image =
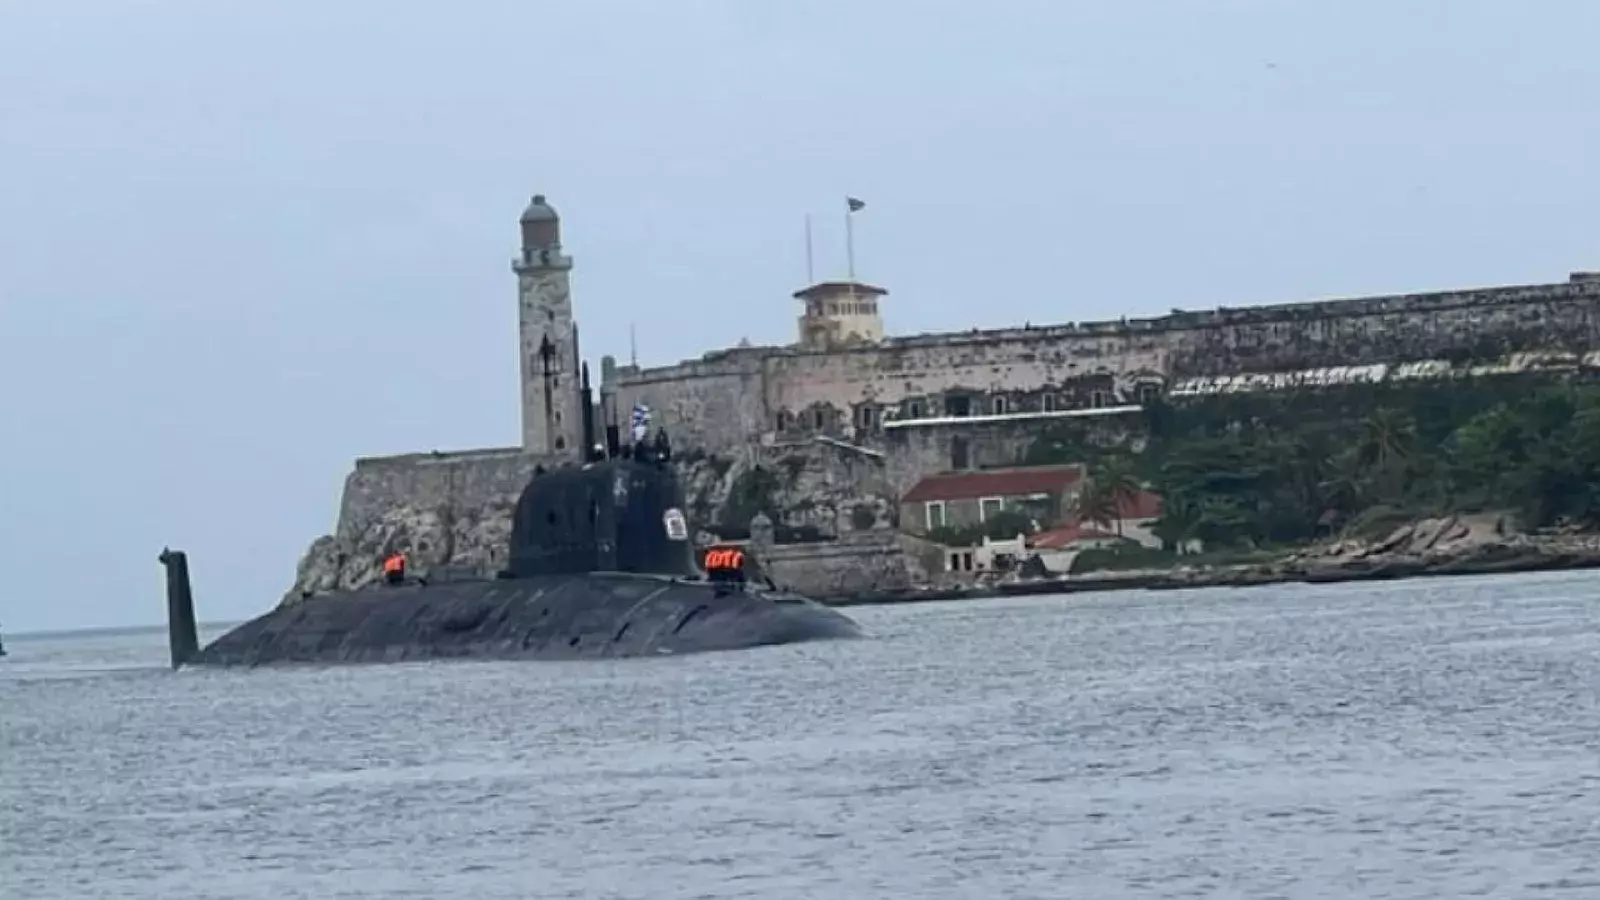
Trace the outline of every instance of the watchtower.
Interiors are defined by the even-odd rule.
[[[796,292],[793,296],[805,304],[799,320],[800,345],[806,349],[823,350],[855,344],[880,342],[884,337],[884,327],[879,308],[879,299],[888,293],[885,289],[856,281],[824,281]]]
[[[511,267],[518,277],[522,447],[526,452],[553,457],[583,459],[579,351],[570,293],[571,258],[562,252],[559,216],[543,195],[535,195],[520,217],[521,248]]]

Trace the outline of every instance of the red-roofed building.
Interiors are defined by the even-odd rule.
[[[1043,523],[1057,522],[1071,513],[1086,474],[1081,464],[997,469],[947,473],[929,476],[916,483],[901,499],[900,523],[905,531],[920,535],[944,527],[964,527],[982,523],[1003,510],[1019,510]]]
[[[1078,554],[1086,550],[1110,548],[1130,541],[1151,549],[1160,549],[1164,544],[1153,532],[1162,512],[1161,497],[1151,492],[1142,490],[1117,502],[1118,518],[1105,522],[1084,521],[1073,511],[1060,526],[1029,536],[1026,542],[1031,555],[1036,555],[1049,571],[1068,572]],[[1180,549],[1184,552],[1198,552],[1199,541],[1189,541]]]
[[[1129,497],[1119,498],[1117,505],[1117,511],[1125,526],[1129,523],[1141,523],[1159,519],[1162,513],[1162,502],[1160,496],[1149,491],[1142,490]]]
[[[1127,539],[1094,523],[1071,523],[1032,535],[1026,539],[1028,555],[1036,556],[1048,571],[1060,573],[1070,572],[1074,561],[1080,552],[1093,549],[1114,548]]]
[[[1119,498],[1117,502],[1117,517],[1106,522],[1091,522],[1081,520],[1075,510],[1066,521],[1066,525],[1080,525],[1087,529],[1108,532],[1127,540],[1131,540],[1149,548],[1160,548],[1163,542],[1153,534],[1153,530],[1162,513],[1162,502],[1160,496],[1150,491],[1141,490],[1129,496]]]
[[[1031,535],[1026,541],[1028,548],[1041,550],[1084,549],[1090,546],[1105,546],[1123,540],[1115,533],[1091,524],[1070,524]]]

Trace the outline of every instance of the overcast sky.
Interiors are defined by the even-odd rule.
[[[1600,267],[1599,3],[1589,0],[1154,0],[541,2],[0,0],[0,563],[0,626],[9,631],[162,622],[161,546],[190,550],[202,619],[248,618],[276,603],[308,541],[331,530],[353,456],[517,443],[514,253],[518,212],[539,191],[562,212],[584,351],[626,358],[632,322],[643,364],[662,364],[739,341],[790,342],[805,270],[803,218],[815,215],[818,276],[843,274],[843,197],[866,200],[857,225],[858,274],[889,289],[884,312],[892,333],[1089,319],[1368,293],[1564,280],[1572,269]]]

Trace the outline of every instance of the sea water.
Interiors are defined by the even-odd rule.
[[[1345,585],[1116,593],[850,609],[872,638],[672,658],[572,663],[446,663],[244,671],[166,670],[164,631],[10,638],[0,668],[0,897],[27,900],[226,898],[977,898],[1272,897],[1313,898],[1600,897],[1600,583],[1586,573]]]

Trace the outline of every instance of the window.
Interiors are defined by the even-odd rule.
[[[926,527],[928,531],[932,531],[944,527],[946,523],[946,510],[944,501],[929,501],[924,505],[925,513]]]
[[[1091,408],[1099,409],[1106,406],[1106,398],[1104,392],[1096,390],[1091,393]]]
[[[780,432],[788,431],[792,424],[792,418],[790,414],[787,410],[780,410],[776,416],[776,429]]]
[[[1140,403],[1147,405],[1155,402],[1159,397],[1159,386],[1154,384],[1147,383],[1139,386],[1138,392]]]
[[[994,397],[992,403],[992,412],[996,415],[1005,415],[1008,411],[1008,406],[1006,397]]]
[[[970,399],[966,397],[957,396],[947,398],[946,403],[946,411],[949,416],[964,417],[970,415]]]
[[[951,438],[951,468],[958,471],[969,468],[970,458],[969,444],[967,438],[957,436]]]
[[[819,408],[814,411],[814,418],[815,428],[819,430],[824,430],[827,426],[827,410]]]
[[[979,517],[981,522],[986,522],[997,515],[1003,510],[1004,504],[1003,498],[997,497],[986,497],[979,500]]]
[[[1063,507],[1063,504],[1054,502],[1051,493],[1035,493],[1021,498],[1015,497],[1011,498],[1010,507],[1033,519],[1042,522],[1051,522],[1057,518],[1056,511]]]
[[[1043,411],[1050,412],[1057,410],[1057,397],[1053,394],[1046,394],[1043,398]]]
[[[922,417],[923,413],[923,408],[920,401],[912,401],[908,406],[908,419],[918,419]]]
[[[865,406],[856,408],[856,414],[855,418],[857,427],[862,430],[869,430],[873,428],[875,420],[874,410],[872,407]]]

